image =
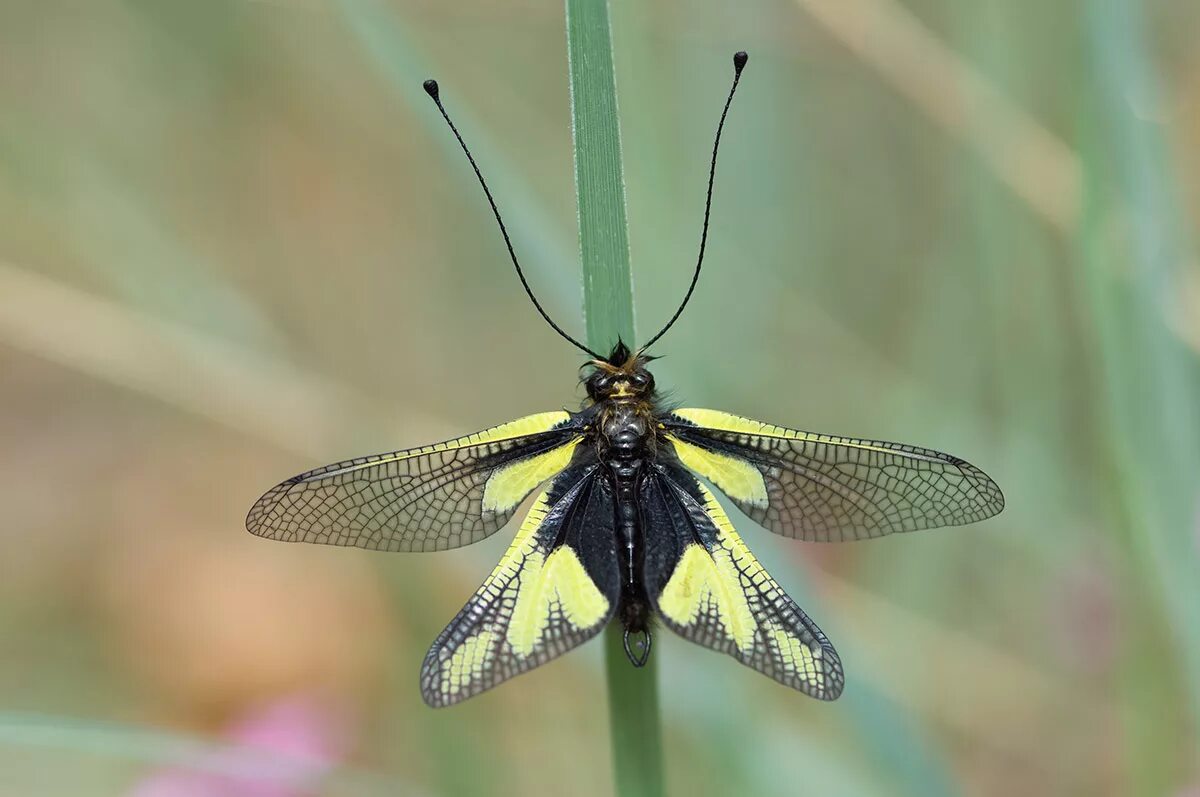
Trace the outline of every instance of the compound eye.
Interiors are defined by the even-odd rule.
[[[642,373],[634,373],[629,379],[632,385],[638,388],[644,388],[648,383],[648,376]]]
[[[611,376],[606,375],[595,380],[595,385],[597,390],[602,393],[606,393],[611,389],[613,380]]]

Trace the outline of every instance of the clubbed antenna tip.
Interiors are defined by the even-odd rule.
[[[708,234],[717,156],[722,132],[730,106],[739,83],[742,71],[748,60],[748,54],[744,51],[738,51],[734,55],[735,76],[718,123],[713,149],[706,194],[703,224],[698,256],[691,282],[679,307],[663,328],[641,347],[641,351],[647,350],[667,332],[679,317],[687,305],[696,287],[704,257]]]
[[[439,97],[439,87],[437,81],[430,78],[423,83],[424,91],[431,97],[444,120],[456,139],[469,162],[478,180],[500,230],[509,255],[521,283],[536,310],[554,331],[570,343],[595,359],[602,359],[600,355],[585,346],[569,335],[550,318],[534,294],[526,279],[517,257],[507,230],[495,201],[479,167],[461,135],[448,114]]]

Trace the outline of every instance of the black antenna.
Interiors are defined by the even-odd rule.
[[[665,334],[681,315],[692,295],[697,284],[701,269],[707,239],[717,156],[722,130],[735,92],[738,86],[742,71],[748,60],[748,53],[739,50],[733,57],[735,69],[735,77],[721,115],[716,134],[711,161],[701,239],[697,264],[691,282],[683,300],[677,310],[664,327],[645,344],[640,349],[646,350]]]
[[[537,299],[528,283],[517,258],[508,233],[495,201],[477,164],[461,135],[449,116],[440,99],[438,82],[429,78],[423,85],[425,91],[433,100],[457,140],[470,163],[486,196],[502,234],[510,257],[523,287],[536,309],[546,322],[562,337],[576,347],[598,360],[605,359],[569,335],[550,318]]]

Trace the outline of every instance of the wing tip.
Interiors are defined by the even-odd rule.
[[[842,661],[837,651],[825,635],[818,630],[818,639],[822,652],[820,660],[823,664],[823,674],[825,683],[819,691],[804,691],[810,696],[822,701],[831,702],[836,700],[842,695],[845,685],[845,675]]]
[[[271,534],[272,529],[266,522],[271,510],[278,502],[280,497],[285,494],[296,482],[297,477],[293,477],[273,487],[256,500],[248,512],[245,519],[245,527],[247,531],[256,536],[275,539]]]
[[[1006,498],[998,483],[984,471],[971,463],[961,459],[956,465],[968,480],[976,492],[983,500],[980,506],[981,515],[977,520],[985,520],[1000,514],[1006,506]]]
[[[419,677],[421,697],[424,703],[432,709],[440,709],[449,708],[491,690],[525,671],[519,671],[509,676],[492,682],[476,680],[469,680],[456,691],[452,692],[438,686],[442,678],[442,666],[450,663],[440,655],[445,650],[441,640],[446,634],[446,629],[430,648],[421,665]]]
[[[428,707],[435,709],[448,707],[466,698],[458,695],[450,696],[436,687],[440,679],[438,666],[442,647],[441,642],[445,632],[444,630],[427,652],[422,662],[419,673],[419,686],[422,699]]]
[[[426,706],[432,709],[441,709],[448,708],[466,699],[470,695],[450,698],[429,686],[425,682],[423,676],[420,688],[421,697]]]
[[[845,684],[844,681],[839,681],[817,691],[802,690],[808,696],[823,702],[833,702],[839,699],[843,693]]]

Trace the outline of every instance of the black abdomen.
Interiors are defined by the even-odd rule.
[[[645,591],[643,578],[645,551],[642,519],[637,498],[644,471],[653,455],[650,432],[645,416],[635,403],[622,403],[613,405],[604,415],[602,457],[613,482],[615,499],[615,521],[621,573],[621,595],[617,613],[625,633],[625,651],[634,666],[643,666],[649,658],[651,640],[650,631],[651,606]]]

